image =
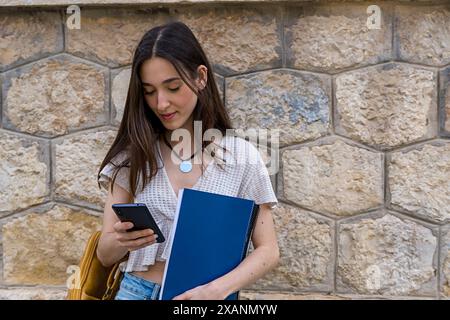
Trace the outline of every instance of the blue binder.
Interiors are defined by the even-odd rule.
[[[250,200],[211,193],[190,189],[181,189],[179,193],[177,209],[174,220],[173,240],[169,257],[166,262],[159,300],[169,300],[182,293],[197,286],[205,284],[227,273],[237,267],[246,256],[251,235],[259,208],[254,202]],[[228,296],[225,300],[237,300],[240,292],[235,292]]]

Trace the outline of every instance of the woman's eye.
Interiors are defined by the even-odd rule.
[[[144,90],[144,94],[147,95],[154,95],[152,94],[156,91],[149,92],[145,92]],[[179,90],[179,86],[178,88],[174,88],[174,89],[169,88],[170,91],[175,92]]]

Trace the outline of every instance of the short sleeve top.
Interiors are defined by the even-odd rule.
[[[241,138],[233,136],[225,136],[220,142],[221,146],[225,147],[227,151],[220,153],[220,157],[226,160],[221,168],[217,160],[212,160],[192,188],[196,190],[243,198],[255,201],[256,204],[269,204],[272,208],[278,203],[275,195],[267,169],[257,148],[247,141]],[[135,203],[144,203],[152,213],[164,236],[167,240],[162,243],[158,243],[130,252],[129,259],[120,265],[121,270],[126,272],[139,271],[147,271],[149,266],[158,261],[166,261],[170,253],[171,243],[170,235],[177,206],[177,198],[163,165],[159,144],[157,142],[155,148],[157,153],[156,157],[159,169],[156,174],[144,188],[135,196]],[[109,163],[101,171],[99,181],[103,187],[107,189],[115,167]],[[130,192],[128,177],[128,168],[121,168],[115,182],[126,190]],[[126,154],[120,153],[111,161],[117,164],[114,160],[120,163]]]

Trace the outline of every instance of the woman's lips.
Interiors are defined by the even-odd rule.
[[[162,115],[161,116],[164,120],[168,120],[172,119],[175,115],[176,112],[173,112],[173,113]]]

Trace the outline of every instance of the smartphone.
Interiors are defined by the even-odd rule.
[[[134,226],[126,231],[133,231],[147,229],[152,229],[154,233],[158,235],[156,242],[161,243],[165,241],[164,236],[155,221],[146,205],[143,203],[122,203],[118,204],[113,204],[112,208],[118,217],[122,222],[132,222]]]

